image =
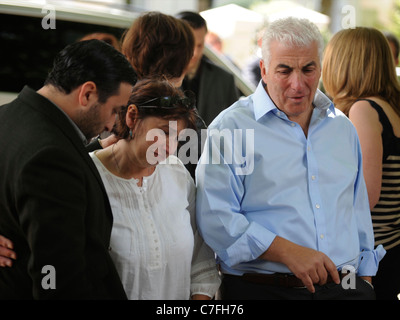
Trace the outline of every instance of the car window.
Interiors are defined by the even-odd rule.
[[[51,69],[54,56],[68,44],[76,41],[88,34],[98,32],[114,34],[118,40],[139,13],[129,12],[122,12],[118,14],[106,16],[104,12],[97,17],[89,12],[86,16],[69,12],[65,13],[66,18],[59,19],[64,12],[60,12],[60,17],[57,13],[55,29],[44,29],[42,25],[43,15],[37,14],[40,10],[36,8],[35,15],[28,7],[12,6],[13,10],[0,12],[0,41],[1,45],[0,56],[0,105],[13,100],[26,84],[36,90],[41,88],[49,70]],[[254,87],[224,61],[206,47],[205,55],[215,63],[228,69],[234,74],[236,85],[243,96],[253,93]],[[91,23],[85,23],[87,17]]]
[[[37,90],[42,86],[49,70],[51,69],[53,60],[55,55],[68,44],[76,41],[88,34],[96,32],[104,32],[113,34],[119,39],[122,35],[125,29],[107,26],[65,21],[56,19],[56,29],[42,29],[42,18],[5,14],[0,14],[0,41],[1,45],[0,56],[1,65],[0,72],[0,91],[7,92],[20,92],[24,85],[26,84]]]

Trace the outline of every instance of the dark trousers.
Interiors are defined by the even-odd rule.
[[[400,245],[387,250],[386,254],[379,264],[379,268],[377,274],[373,279],[373,284],[375,288],[377,300],[398,300],[397,295],[400,294]]]
[[[279,286],[274,286],[249,282],[238,276],[224,275],[223,278],[221,288],[221,299],[224,300],[375,300],[375,293],[373,288],[361,278],[356,277],[355,287],[346,289],[340,284],[329,283],[323,286],[314,285],[316,292],[311,294],[306,288],[290,288]]]

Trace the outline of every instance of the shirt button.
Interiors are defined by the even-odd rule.
[[[324,235],[322,233],[320,236],[321,239],[324,239]]]
[[[294,127],[297,125],[295,123],[291,123],[291,126]]]
[[[311,177],[312,180],[315,180],[316,178],[313,174]]]
[[[320,209],[320,205],[318,204],[317,203],[315,207],[318,209]]]

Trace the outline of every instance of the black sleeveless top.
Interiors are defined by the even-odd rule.
[[[369,102],[372,107],[378,112],[380,122],[383,128],[382,134],[383,152],[382,181],[380,198],[378,202],[371,212],[376,245],[382,244],[386,250],[390,249],[400,244],[400,138],[396,137],[391,124],[383,109],[375,102],[371,100],[361,99]]]

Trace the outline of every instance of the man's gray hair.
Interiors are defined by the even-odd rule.
[[[317,26],[313,23],[306,19],[302,19],[291,17],[280,19],[273,22],[265,29],[262,41],[262,56],[265,63],[266,73],[268,71],[270,60],[270,43],[275,40],[288,46],[303,47],[311,45],[315,41],[318,46],[318,52],[321,63],[324,46],[324,40]]]

